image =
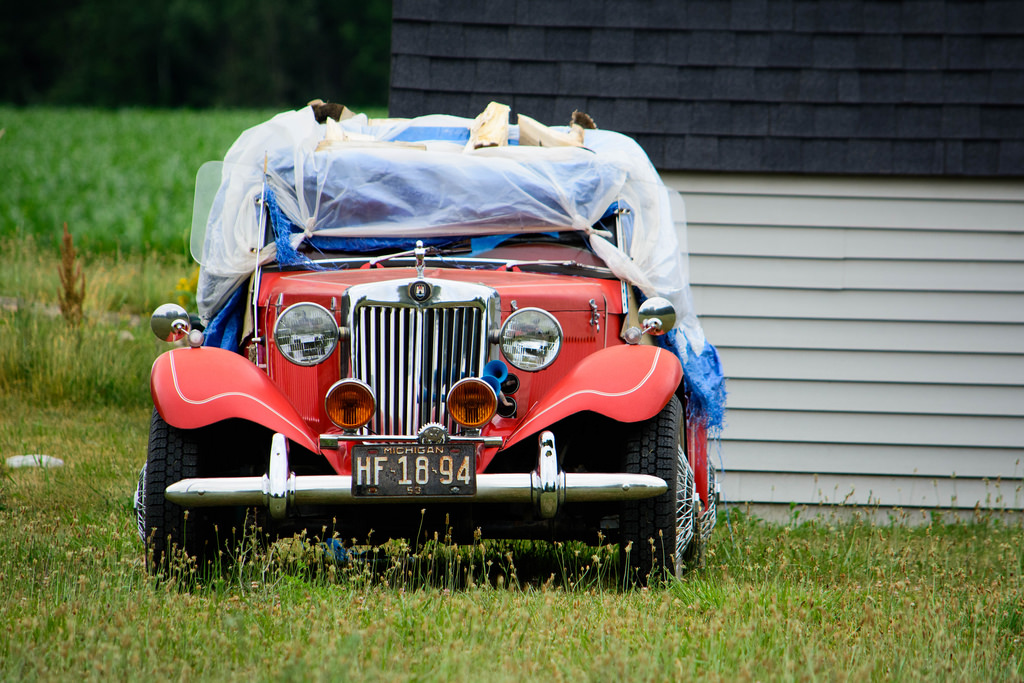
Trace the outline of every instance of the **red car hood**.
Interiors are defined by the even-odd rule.
[[[501,295],[502,311],[509,311],[513,300],[521,300],[520,305],[538,306],[550,311],[589,310],[589,300],[605,298],[608,313],[619,314],[622,310],[619,281],[563,275],[509,271],[427,268],[423,275],[428,280],[443,279],[485,285],[496,289]],[[336,271],[264,273],[260,305],[266,305],[283,295],[285,305],[298,300],[321,300],[342,294],[346,288],[353,285],[401,279],[415,279],[416,271],[412,268],[373,268]]]

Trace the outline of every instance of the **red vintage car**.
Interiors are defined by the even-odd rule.
[[[495,104],[477,120],[441,116],[379,121],[314,106],[283,114],[242,134],[223,162],[200,171],[192,250],[201,264],[198,317],[166,304],[152,316],[155,334],[179,345],[156,359],[152,372],[153,413],[148,454],[135,499],[140,533],[149,545],[154,570],[164,565],[174,548],[206,560],[255,516],[262,531],[274,537],[301,532],[354,544],[420,536],[441,529],[455,538],[605,539],[617,543],[641,582],[662,569],[679,574],[698,563],[716,520],[717,486],[707,452],[708,433],[720,427],[725,396],[717,356],[693,312],[678,235],[683,228],[679,200],[665,188],[636,142],[616,133],[578,127],[548,128],[522,116],[515,126]]]

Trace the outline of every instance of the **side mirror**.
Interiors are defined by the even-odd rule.
[[[652,297],[643,302],[640,306],[638,312],[638,317],[643,329],[643,333],[659,336],[664,334],[675,327],[676,315],[674,307],[667,299],[660,297]]]
[[[188,313],[179,305],[172,303],[167,303],[158,307],[151,316],[151,328],[156,337],[162,341],[175,342],[180,340],[187,336],[191,330],[191,326]]]

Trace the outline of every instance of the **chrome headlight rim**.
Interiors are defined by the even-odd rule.
[[[537,372],[548,368],[557,360],[562,348],[564,337],[562,326],[556,317],[547,310],[537,307],[525,307],[512,312],[502,324],[499,336],[499,344],[502,354],[509,364],[521,371],[530,372]],[[553,325],[556,345],[553,355],[545,359],[541,364],[534,366],[516,361],[515,355],[508,352],[506,344],[510,345],[514,342],[507,337],[509,326],[518,318],[529,313],[538,313]]]
[[[277,318],[274,325],[273,336],[275,345],[283,357],[293,364],[305,367],[311,367],[324,362],[332,355],[340,340],[340,329],[332,313],[326,307],[314,302],[303,301],[292,304],[283,310]],[[296,310],[301,308],[310,308],[317,309],[324,314],[331,324],[323,328],[322,332],[328,333],[329,343],[324,351],[317,358],[307,359],[297,358],[286,350],[291,345],[283,345],[280,340],[282,324],[286,322],[290,314],[294,314]]]

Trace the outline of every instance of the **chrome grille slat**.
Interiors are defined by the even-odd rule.
[[[415,327],[415,343],[414,347],[410,348],[410,353],[414,358],[414,377],[422,377],[422,354],[417,353],[417,349],[422,349],[424,341],[424,333],[422,316],[413,316],[413,323]],[[420,401],[412,399],[416,396],[416,387],[411,385],[409,394],[410,402],[411,424],[421,424],[423,421],[421,417],[421,408]]]
[[[451,386],[466,376],[480,376],[486,360],[486,333],[480,329],[486,319],[483,311],[472,305],[450,305],[442,307],[426,308],[371,303],[357,307],[353,318],[354,324],[352,350],[357,377],[369,384],[377,399],[378,411],[369,426],[371,433],[414,434],[426,421],[448,423],[445,398]]]
[[[368,383],[372,386],[373,378],[370,372],[370,364],[373,353],[368,353],[360,354],[360,376]],[[365,310],[360,312],[364,319],[364,323],[363,328],[372,331],[372,327],[369,323],[370,310]],[[374,349],[372,337],[368,345],[370,349]]]
[[[450,383],[452,364],[440,362],[440,359],[448,359],[449,337],[450,329],[448,310],[435,311],[436,316],[439,320],[438,324],[440,341],[440,353],[434,361],[438,370],[438,392],[433,399],[436,405],[437,414],[433,420],[440,421],[441,416],[446,413],[446,402],[443,397],[447,396],[447,390]]]
[[[386,363],[391,373],[385,383],[395,389],[389,393],[389,403],[386,420],[388,432],[394,433],[396,427],[397,417],[395,410],[396,406],[396,394],[400,394],[404,383],[397,380],[402,375],[398,372],[399,368],[393,363]],[[389,327],[386,331],[386,338],[392,342],[392,348],[401,343],[401,338],[398,336],[395,323],[395,317],[396,309],[392,308],[388,310],[388,319]],[[395,354],[397,357],[401,354]]]
[[[461,326],[465,324],[466,317],[464,313],[464,309],[457,309],[453,314],[453,319],[451,328],[452,332],[452,338],[451,349],[463,349],[463,353],[456,353],[453,357],[452,371],[449,380],[449,388],[462,376],[463,359],[468,348],[464,346],[465,338],[464,330]]]
[[[371,372],[373,384],[370,386],[381,385],[386,385],[386,378],[382,373],[382,350],[380,345],[383,335],[381,328],[382,322],[378,314],[373,322],[373,337],[371,341],[374,344],[372,353]],[[381,428],[387,428],[382,423]]]
[[[440,326],[439,317],[436,311],[429,311],[432,322],[432,351],[427,363],[427,370],[430,374],[430,391],[425,400],[426,405],[430,406],[429,421],[437,421],[438,400],[440,392],[441,379],[440,374],[442,370],[437,360],[440,356],[440,338],[442,330]]]
[[[393,331],[393,370],[395,378],[400,378],[409,373],[405,364],[406,354],[405,350],[408,344],[406,324],[407,317],[406,312],[400,309],[392,309],[392,316],[394,320]],[[395,382],[396,390],[393,395],[393,406],[392,411],[394,425],[407,424],[403,411],[405,398],[404,394],[405,382]]]
[[[463,309],[460,313],[461,325],[459,329],[459,345],[463,348],[469,350],[473,349],[472,342],[472,329],[469,327],[472,323],[472,316],[470,311]],[[466,372],[466,364],[468,360],[465,353],[460,354],[459,370],[460,374]]]

